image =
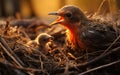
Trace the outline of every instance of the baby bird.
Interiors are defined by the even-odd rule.
[[[47,50],[47,53],[50,48],[49,45],[50,45],[52,40],[53,40],[53,36],[50,35],[46,33],[42,33],[38,35],[35,39],[36,40],[32,40],[27,43],[27,45],[31,47],[35,47],[41,51],[42,51],[46,52]]]

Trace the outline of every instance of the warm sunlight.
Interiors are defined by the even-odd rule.
[[[120,0],[0,0],[0,75],[119,75],[120,73]]]

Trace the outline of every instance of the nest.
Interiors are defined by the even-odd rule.
[[[91,52],[87,52],[86,50],[79,52],[74,51],[70,48],[66,46],[65,41],[66,36],[65,35],[65,29],[64,29],[58,25],[59,26],[54,26],[51,28],[45,23],[42,21],[38,19],[33,19],[29,20],[13,20],[8,22],[5,21],[4,20],[5,24],[4,23],[0,25],[0,74],[5,75],[50,75],[95,75],[116,75],[120,74],[120,46],[118,46],[114,48],[109,47],[108,49],[104,50],[95,51]],[[43,32],[45,32],[53,36],[54,36],[54,43],[53,41],[54,46],[47,52],[49,53],[44,52],[44,50],[38,50],[38,49],[34,47],[30,47],[26,46],[26,44],[29,40],[34,39],[39,34]],[[118,38],[119,40],[120,36],[118,36]],[[115,43],[114,41],[113,45]]]

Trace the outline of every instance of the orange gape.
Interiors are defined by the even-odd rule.
[[[49,15],[55,15],[59,16],[58,20],[57,20],[50,25],[59,24],[60,24],[64,26],[67,29],[66,34],[67,36],[66,41],[67,39],[69,43],[72,48],[85,49],[93,49],[91,50],[96,49],[96,50],[100,49],[104,49],[102,48],[106,49],[116,38],[116,33],[113,27],[109,25],[107,25],[100,23],[95,22],[88,19],[85,15],[78,7],[70,5],[67,5],[60,9],[56,12],[49,13]],[[119,43],[120,45],[120,42],[118,42]]]

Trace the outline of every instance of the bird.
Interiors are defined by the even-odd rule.
[[[78,49],[83,50],[85,49],[89,50],[106,49],[117,37],[116,33],[114,29],[111,25],[106,25],[106,23],[102,23],[94,21],[88,18],[80,8],[74,5],[66,5],[64,6],[57,11],[55,12],[51,12],[47,14],[50,15],[54,15],[58,16],[58,19],[51,23],[50,25],[52,25],[61,24],[64,28],[65,26],[66,32],[66,39],[69,46],[73,49]]]
[[[31,40],[27,42],[27,46],[32,47],[36,47],[37,49],[47,53],[49,51],[50,47],[49,46],[51,43],[54,37],[46,33],[41,33],[38,35],[37,36],[34,40]]]

